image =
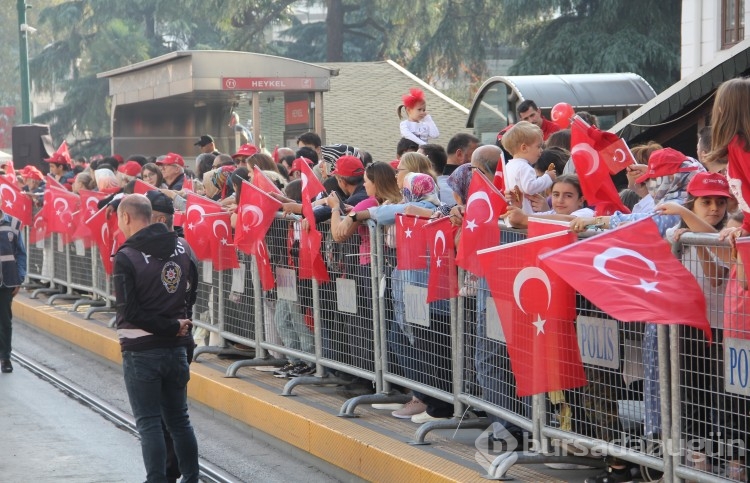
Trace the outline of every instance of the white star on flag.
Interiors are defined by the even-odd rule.
[[[412,231],[408,228],[407,228],[405,232],[404,232],[406,236],[406,238],[411,238]]]
[[[537,316],[537,321],[536,321],[532,323],[537,329],[537,331],[536,335],[539,335],[540,333],[544,333],[544,325],[546,324],[546,320],[541,319],[541,317],[539,313]]]
[[[11,208],[13,207],[13,204],[11,200],[6,200],[6,207]]]
[[[478,227],[474,220],[468,220],[467,223],[466,228],[472,232]]]
[[[655,287],[659,283],[655,281],[653,282],[648,282],[642,279],[640,279],[640,284],[636,285],[635,286],[635,287],[643,289],[645,293],[656,292],[661,292],[660,290]]]

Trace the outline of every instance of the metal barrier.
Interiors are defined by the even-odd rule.
[[[370,222],[343,244],[332,242],[326,225],[323,252],[331,281],[323,284],[297,278],[299,219],[278,215],[265,238],[276,282],[275,290],[262,292],[256,259],[239,253],[240,269],[216,272],[209,262],[200,262],[198,296],[194,311],[194,324],[212,333],[211,345],[197,348],[196,353],[233,351],[253,358],[236,362],[226,372],[231,378],[245,365],[281,365],[288,361],[302,361],[315,366],[315,373],[289,380],[282,393],[289,397],[297,384],[347,384],[353,376],[372,382],[376,393],[347,399],[338,415],[355,418],[358,404],[407,401],[411,397],[391,391],[393,385],[406,388],[445,412],[446,420],[423,423],[415,433],[414,444],[425,444],[425,436],[434,429],[480,427],[498,423],[515,435],[529,433],[536,446],[525,451],[489,455],[487,478],[500,479],[514,463],[566,462],[601,464],[581,453],[608,455],[640,465],[647,479],[711,481],[726,481],[747,472],[746,453],[750,404],[750,331],[747,327],[750,294],[732,279],[728,250],[714,235],[683,234],[677,247],[685,266],[695,273],[708,299],[715,340],[709,344],[700,333],[686,327],[616,322],[579,295],[576,302],[576,327],[588,383],[586,387],[520,398],[516,396],[514,378],[501,326],[485,281],[458,271],[460,296],[426,304],[429,270],[397,270],[394,246],[388,240],[388,230]],[[60,250],[54,237],[28,248],[28,280],[51,284],[55,292],[87,291],[103,310],[112,310],[113,295],[96,247],[82,251],[71,244]],[[502,228],[502,244],[525,239],[524,232]],[[719,268],[713,278],[697,273],[707,262]],[[252,352],[224,348],[224,340],[248,346]],[[467,414],[466,407],[486,412],[488,419]]]

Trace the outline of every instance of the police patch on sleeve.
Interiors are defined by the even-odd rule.
[[[182,273],[181,267],[176,263],[172,261],[168,261],[164,266],[162,270],[161,277],[162,282],[168,293],[175,293],[179,285],[181,279]]]

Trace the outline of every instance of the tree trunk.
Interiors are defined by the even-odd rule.
[[[344,10],[342,0],[327,0],[327,16],[326,20],[327,38],[327,45],[326,60],[329,62],[339,62],[343,61],[343,50]]]

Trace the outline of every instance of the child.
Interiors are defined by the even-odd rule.
[[[680,327],[680,378],[682,430],[687,441],[705,441],[705,447],[692,447],[686,452],[685,464],[701,471],[711,472],[711,461],[707,455],[713,449],[710,444],[714,435],[714,428],[717,424],[715,411],[711,409],[715,402],[717,370],[716,359],[717,343],[708,344],[700,330],[690,327]],[[729,185],[725,177],[716,173],[701,172],[694,176],[686,188],[689,196],[684,205],[665,203],[656,207],[656,213],[679,215],[683,221],[666,231],[667,240],[674,243],[684,231],[715,233],[724,227],[727,217],[727,204],[730,197]],[[727,266],[705,246],[689,245],[683,256],[683,263],[694,276],[703,290],[707,305],[707,316],[713,329],[713,337],[715,341],[720,339],[718,330],[723,319],[724,294]]]
[[[402,110],[405,110],[407,118],[400,123],[400,131],[402,137],[413,141],[420,145],[428,143],[429,139],[437,138],[440,135],[438,129],[431,117],[426,111],[426,103],[423,91],[414,87],[409,94],[402,96],[403,104],[398,107],[397,112],[399,119],[402,119]]]
[[[533,166],[541,156],[543,139],[542,131],[538,126],[522,120],[505,133],[502,139],[503,148],[509,152],[514,157],[507,164],[505,168],[505,182],[506,194],[510,193],[513,198],[511,202],[515,204],[521,203],[522,211],[527,215],[533,213],[532,205],[525,195],[533,195],[542,193],[551,186],[556,177],[554,167],[542,176],[537,178]]]
[[[750,115],[747,111],[747,107],[750,102],[750,78],[735,78],[725,82],[717,88],[712,114],[711,139],[711,151],[704,156],[704,161],[708,166],[724,158],[728,158],[727,177],[733,194],[737,199],[740,208],[745,214],[742,229],[742,236],[747,236],[750,232],[750,171]]]
[[[578,217],[591,217],[595,213],[589,208],[585,207],[585,201],[583,197],[578,176],[574,174],[570,175],[564,175],[556,179],[551,190],[552,210],[543,212],[535,213],[534,217],[565,221],[569,221]],[[529,216],[516,207],[510,207],[506,218],[512,227],[522,229],[527,228]]]

